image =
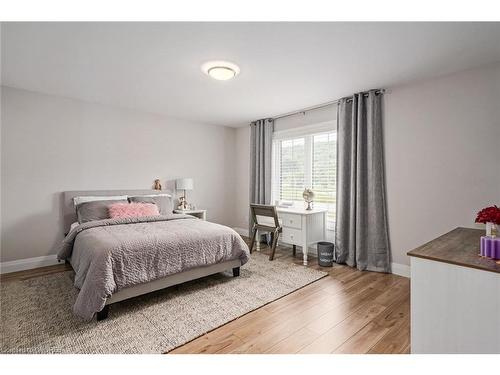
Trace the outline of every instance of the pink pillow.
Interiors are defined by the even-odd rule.
[[[113,218],[141,217],[144,216],[159,216],[159,211],[157,205],[152,203],[139,203],[133,202],[131,203],[117,203],[111,204],[108,208],[110,217]]]

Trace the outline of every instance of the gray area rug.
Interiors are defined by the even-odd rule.
[[[73,272],[68,271],[21,281],[4,282],[1,286],[1,353],[162,353],[167,352],[199,336],[323,277],[326,273],[277,260],[270,262],[265,255],[253,252],[251,260],[241,269],[241,277],[233,278],[231,272],[214,275],[112,305],[108,319],[101,321],[84,322],[72,314],[72,306],[78,291],[72,286]]]

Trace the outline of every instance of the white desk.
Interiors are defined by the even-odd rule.
[[[326,219],[327,209],[319,209],[307,210],[303,208],[288,208],[276,207],[283,230],[281,240],[282,243],[301,246],[303,254],[303,264],[307,266],[307,250],[309,245],[326,240]],[[259,240],[257,242],[257,250],[260,250]]]

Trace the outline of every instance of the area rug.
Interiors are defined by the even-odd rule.
[[[278,260],[270,262],[267,256],[254,252],[249,262],[241,268],[241,276],[233,279],[231,271],[214,275],[112,305],[107,320],[84,322],[72,314],[72,307],[78,291],[73,287],[73,271],[67,271],[26,280],[5,282],[1,286],[1,353],[165,353],[241,316],[324,277],[326,273]]]

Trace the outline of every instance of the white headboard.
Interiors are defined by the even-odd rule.
[[[77,196],[101,196],[124,195],[128,195],[132,196],[136,195],[169,194],[173,195],[171,191],[165,190],[96,190],[92,191],[71,191],[63,192],[63,213],[64,233],[68,233],[71,224],[77,221],[77,217],[76,212],[73,201],[73,198]]]

